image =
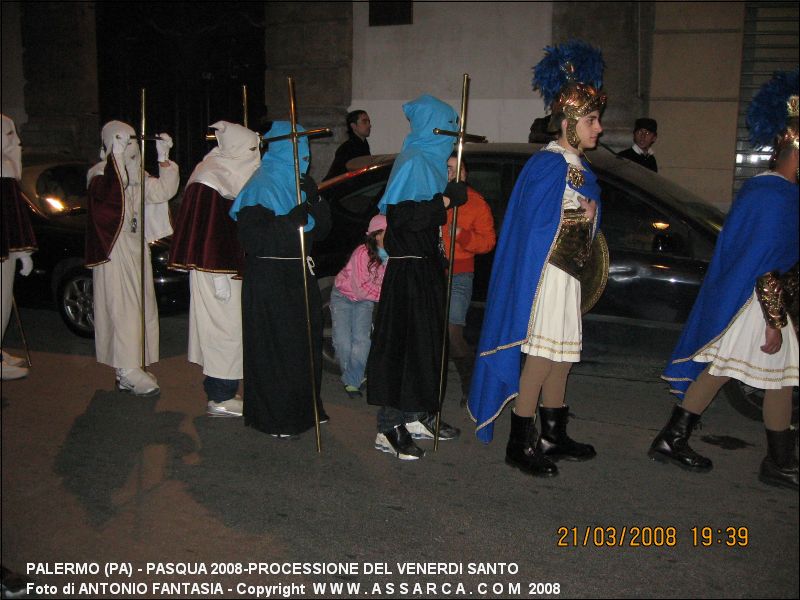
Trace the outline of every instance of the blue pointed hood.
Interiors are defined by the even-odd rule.
[[[454,131],[458,129],[458,115],[451,106],[430,95],[423,95],[418,98],[403,105],[404,113],[409,121],[411,129],[405,140],[400,154],[395,161],[385,192],[379,203],[380,212],[385,214],[387,206],[406,201],[428,201],[437,193],[443,192],[447,182],[447,160],[453,148],[454,137],[433,134],[433,129],[437,128]]]
[[[292,143],[290,138],[270,143],[267,151],[262,158],[260,168],[256,170],[237,196],[229,213],[232,219],[237,220],[238,212],[245,207],[260,205],[271,210],[278,216],[287,214],[296,204],[296,197]],[[300,137],[298,141],[298,153],[301,175],[308,171],[310,160],[310,149],[307,137]],[[275,121],[264,137],[275,137],[291,133],[291,123],[287,121]],[[314,222],[313,217],[309,216],[305,231],[313,230]],[[299,133],[306,130],[298,123],[296,128]],[[301,196],[306,200],[304,191]]]

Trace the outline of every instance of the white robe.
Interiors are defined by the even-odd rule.
[[[243,376],[242,322],[241,317],[241,296],[242,280],[233,280],[233,275],[206,272],[193,269],[190,273],[191,302],[190,306],[188,360],[203,367],[203,373],[208,376],[228,380],[240,380]],[[214,277],[226,277],[230,285],[231,293],[230,299],[224,303],[215,298]]]
[[[121,231],[111,251],[109,261],[93,267],[94,319],[96,355],[98,362],[117,368],[131,369],[141,366],[141,341],[140,232],[131,233],[131,222],[140,202],[138,186],[127,186],[125,190],[125,213]],[[149,246],[145,244],[145,291],[146,339],[145,366],[159,360],[159,327]],[[146,177],[146,204],[163,205],[162,209],[166,209],[166,203],[176,194],[179,183],[179,172],[176,164],[171,162],[167,167],[159,166],[159,178]],[[155,215],[163,215],[160,222],[151,229],[168,236],[172,231],[166,210],[146,211],[146,218],[149,223]]]

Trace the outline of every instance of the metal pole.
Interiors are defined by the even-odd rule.
[[[138,225],[140,229],[140,255],[141,259],[140,270],[140,297],[141,307],[140,311],[141,331],[141,369],[146,370],[146,326],[145,303],[145,276],[146,272],[145,265],[145,251],[146,247],[145,230],[145,147],[146,125],[146,93],[145,88],[141,88],[141,96],[140,145],[141,162],[140,167],[140,206],[139,221]]]
[[[458,213],[458,207],[453,207],[453,217],[450,227],[450,239],[447,280],[447,288],[445,301],[444,322],[442,344],[442,356],[440,368],[439,395],[438,409],[436,415],[434,442],[434,451],[438,450],[442,408],[444,399],[445,384],[448,364],[447,355],[447,348],[449,333],[449,325],[450,303],[452,288],[456,232]],[[457,150],[457,160],[455,181],[459,183],[461,175],[463,147],[467,116],[467,102],[470,80],[469,75],[465,73],[463,77],[461,108],[461,114]]]
[[[243,117],[243,126],[248,129],[248,105],[247,88],[246,84],[242,84],[242,95]]]
[[[309,371],[315,423],[316,446],[317,452],[321,454],[321,439],[319,409],[318,409],[312,333],[310,315],[310,306],[308,292],[307,261],[303,227],[298,228],[300,242],[301,256],[301,267],[303,275],[303,284],[306,318],[306,328],[309,353]],[[290,113],[295,180],[296,200],[298,206],[303,202],[301,193],[298,149],[297,140],[295,95],[293,78],[288,76],[288,87],[290,107]]]
[[[14,296],[12,294],[12,307],[17,325],[23,345],[26,355],[27,364],[29,368],[32,367],[32,363],[29,348],[22,324],[22,323],[18,307]]]

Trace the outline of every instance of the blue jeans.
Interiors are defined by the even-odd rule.
[[[452,282],[449,319],[449,323],[455,325],[465,325],[467,312],[469,308],[472,296],[474,273],[470,272],[454,274]]]
[[[234,397],[238,389],[239,384],[239,380],[228,380],[206,376],[203,383],[204,389],[207,395],[208,400],[217,403],[226,401]]]
[[[334,287],[331,293],[330,306],[332,322],[333,344],[342,373],[341,380],[344,385],[360,388],[363,379],[371,344],[370,336],[372,327],[372,316],[375,303],[369,300],[359,301],[352,301],[346,297]]]

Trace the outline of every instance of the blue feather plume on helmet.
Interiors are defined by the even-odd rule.
[[[605,64],[600,50],[581,40],[572,40],[559,45],[544,47],[545,56],[533,68],[534,75],[532,81],[533,89],[541,92],[546,107],[550,106],[564,86],[571,81],[579,82],[590,85],[597,89],[602,87]],[[572,72],[568,69],[567,64],[572,65]]]
[[[750,134],[750,142],[757,149],[772,145],[778,135],[782,133],[787,127],[787,104],[789,97],[798,95],[798,68],[792,71],[775,72],[772,78],[759,89],[750,104],[747,114],[747,123]]]

